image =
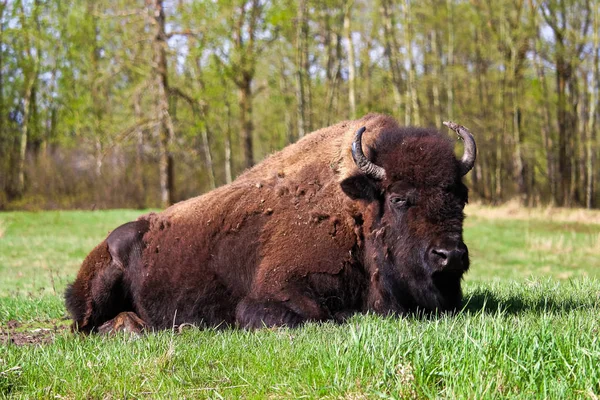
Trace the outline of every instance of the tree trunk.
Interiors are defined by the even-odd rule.
[[[220,76],[222,86],[224,89],[222,92],[222,96],[226,114],[226,126],[225,130],[224,151],[224,160],[225,180],[226,184],[230,184],[232,181],[233,173],[232,162],[231,139],[231,135],[232,131],[231,127],[232,121],[232,116],[231,105],[228,96],[228,91],[226,90],[228,86],[223,75]]]
[[[556,62],[556,88],[558,100],[557,107],[558,141],[558,172],[559,196],[559,205],[568,206],[570,203],[569,190],[570,192],[571,165],[569,155],[569,140],[568,136],[571,116],[568,109],[567,94],[567,84],[571,74],[571,67],[561,54],[557,53]]]
[[[573,166],[571,184],[571,197],[576,205],[585,204],[585,194],[586,184],[585,180],[587,176],[586,165],[586,145],[587,131],[586,110],[587,100],[587,90],[582,90],[579,86],[579,80],[575,79],[574,84],[578,86],[576,90],[578,99],[572,104],[576,105],[575,109],[577,134],[572,139],[572,147],[576,152],[573,158]]]
[[[308,73],[308,15],[307,0],[299,0],[296,36],[296,86],[298,138],[302,138],[308,132],[307,109],[306,88]]]
[[[476,49],[475,53],[476,65],[477,99],[478,97],[478,110],[477,114],[481,121],[488,121],[488,98],[486,89],[487,75],[487,66],[482,53],[482,47],[487,45],[482,40],[482,27],[475,27],[474,37]],[[478,193],[480,197],[489,201],[491,197],[492,189],[490,183],[493,180],[490,178],[491,172],[488,168],[488,164],[485,156],[483,156],[484,142],[483,136],[479,145],[481,148],[479,160],[477,169],[472,177],[474,190]],[[486,129],[488,125],[484,123],[482,128]]]
[[[543,107],[541,111],[543,121],[541,131],[545,154],[548,184],[551,196],[550,201],[552,205],[558,205],[560,201],[558,197],[555,159],[554,144],[552,136],[552,127],[551,108],[549,91],[547,85],[544,69],[541,58],[539,46],[539,38],[536,44],[536,51],[534,55],[534,64],[542,91]]]
[[[447,105],[447,118],[451,120],[454,118],[454,101],[453,82],[454,78],[453,74],[454,62],[454,43],[455,41],[454,24],[450,23],[448,26],[449,33],[448,38],[448,46],[447,55],[448,59],[446,67],[446,83]],[[448,21],[454,21],[453,0],[447,0]]]
[[[226,102],[227,120],[227,125],[225,139],[225,149],[224,153],[225,157],[225,175],[226,183],[229,184],[232,182],[232,169],[231,146],[231,118],[232,120],[231,112],[231,108],[228,102]]]
[[[331,32],[332,40],[330,44],[332,53],[331,56],[332,67],[331,76],[327,81],[327,94],[326,98],[327,102],[327,112],[326,125],[331,125],[337,117],[338,105],[338,94],[342,78],[341,74],[342,68],[343,51],[342,50],[342,35],[338,32]]]
[[[370,32],[362,32],[365,38],[360,52],[359,69],[359,81],[361,84],[362,89],[361,90],[363,101],[367,110],[373,110],[377,101],[371,97],[373,97],[372,78],[372,63],[370,57],[372,53],[375,34],[374,29]]]
[[[404,0],[404,28],[404,38],[408,61],[408,78],[406,106],[406,125],[413,125],[417,126],[421,125],[416,79],[416,66],[413,57],[412,18],[410,6],[411,0]]]
[[[356,74],[355,67],[355,53],[354,44],[352,36],[351,23],[351,10],[354,4],[354,0],[350,0],[346,5],[344,16],[344,29],[348,46],[348,65],[349,103],[349,109],[350,119],[356,119],[356,85],[355,78]]]
[[[209,187],[212,191],[216,186],[213,164],[212,156],[210,148],[210,143],[208,133],[208,129],[207,125],[208,123],[205,112],[201,111],[203,122],[202,120],[201,127],[201,135],[202,149],[204,154],[205,164],[209,180]],[[204,106],[200,103],[199,107],[201,108]]]
[[[442,129],[442,122],[440,102],[440,81],[441,83],[440,69],[438,53],[438,42],[437,32],[434,28],[431,33],[430,38],[431,43],[432,63],[432,83],[433,109],[434,115],[435,125],[438,129]]]
[[[323,44],[326,53],[325,72],[325,100],[326,110],[325,125],[329,125],[331,118],[331,104],[333,96],[333,91],[335,75],[334,68],[335,57],[334,46],[333,44],[335,35],[332,30],[331,17],[326,7],[323,7],[320,15],[323,21],[323,27],[321,31],[321,35],[323,38]]]
[[[39,63],[41,58],[41,49],[36,48],[37,56],[33,54],[33,46],[31,34],[31,28],[26,21],[26,12],[23,3],[21,3],[21,25],[25,32],[25,52],[29,66],[29,70],[25,74],[23,96],[23,118],[19,143],[19,149],[17,165],[15,195],[17,197],[21,197],[25,190],[25,161],[26,157],[29,133],[30,116],[32,97],[35,92]],[[31,15],[37,25],[37,15],[39,3],[35,0]]]
[[[200,100],[196,100],[192,97],[184,94],[180,89],[175,91],[188,102],[193,111],[193,114],[198,122],[201,135],[201,141],[202,151],[204,155],[205,168],[208,176],[209,186],[211,190],[216,187],[216,183],[213,160],[210,146],[209,127],[209,120],[208,116],[209,112],[209,108],[207,104]],[[197,55],[195,59],[194,66],[197,76],[196,82],[198,83],[198,87],[197,92],[202,94],[205,90],[205,86],[204,82],[201,55]],[[199,41],[196,45],[198,48],[202,47]]]
[[[576,70],[581,61],[581,57],[585,49],[586,42],[580,39],[587,35],[591,20],[590,0],[579,3],[579,11],[576,15],[567,9],[573,4],[569,4],[564,0],[554,2],[541,2],[540,7],[541,14],[554,34],[554,58],[556,70],[557,113],[558,135],[558,168],[557,175],[559,187],[558,194],[560,201],[559,205],[570,206],[581,200],[577,186],[578,176],[577,159],[584,155],[578,154],[581,150],[578,136],[577,105],[580,100],[578,91]]]
[[[256,68],[257,58],[262,50],[261,48],[257,48],[256,41],[257,30],[263,10],[263,4],[258,0],[251,0],[249,9],[245,6],[249,5],[243,1],[239,7],[239,16],[233,22],[234,50],[239,60],[235,65],[230,65],[235,71],[230,72],[232,80],[236,84],[239,94],[240,122],[241,136],[243,144],[244,160],[245,167],[249,168],[254,165],[253,134],[253,94],[252,84]],[[246,20],[248,14],[250,19]]]
[[[384,28],[384,42],[385,54],[388,60],[391,75],[393,96],[396,110],[395,114],[399,117],[402,111],[402,80],[397,53],[398,47],[396,40],[395,24],[393,16],[393,0],[380,0],[380,12],[382,16]]]
[[[28,138],[30,106],[36,72],[34,72],[26,79],[26,85],[23,96],[23,120],[21,130],[19,150],[19,155],[17,167],[16,197],[20,197],[23,195],[25,188],[25,163],[27,148]]]
[[[239,87],[240,98],[239,102],[240,110],[240,123],[241,127],[244,152],[245,167],[250,169],[254,164],[253,141],[252,101],[252,93],[251,82],[252,78],[248,77],[244,77],[244,83]]]
[[[495,152],[496,160],[495,171],[495,186],[493,203],[496,204],[500,203],[502,201],[503,193],[503,183],[502,181],[503,177],[502,173],[503,167],[503,149],[505,145],[503,139],[503,135],[496,135],[497,138]],[[506,132],[506,122],[503,122],[501,132]]]
[[[50,94],[47,97],[48,104],[49,102],[45,123],[45,131],[40,144],[40,154],[42,158],[47,157],[48,143],[55,135],[57,119],[57,108],[56,101]],[[50,93],[55,93],[58,91],[57,78],[58,73],[57,69],[58,67],[56,62],[51,72],[50,83]],[[0,137],[2,136],[0,132]]]
[[[1,49],[4,45],[5,38],[4,37],[4,24],[0,23],[0,140],[4,139],[4,133],[7,120],[5,112],[4,87],[4,54]],[[4,197],[3,192],[8,198],[10,187],[9,182],[4,178],[0,178],[0,198]],[[5,149],[4,146],[0,146],[0,160],[5,160],[9,159],[10,150]],[[0,21],[4,21],[4,15],[7,0],[0,2]],[[6,166],[5,162],[0,161],[0,170],[4,176],[9,174],[4,174]],[[3,210],[3,201],[0,199],[0,210]]]
[[[154,30],[152,41],[153,63],[153,77],[155,82],[156,94],[156,116],[159,121],[158,142],[159,164],[159,174],[161,206],[165,207],[175,202],[174,195],[175,191],[174,172],[174,159],[172,153],[172,146],[175,135],[173,124],[169,112],[168,92],[169,93],[166,51],[167,45],[165,30],[165,15],[163,7],[163,0],[146,0],[146,4],[150,8],[149,13]]]
[[[593,9],[593,52],[594,54],[592,70],[592,84],[589,85],[589,102],[588,123],[587,130],[588,134],[586,142],[586,172],[587,176],[586,195],[586,206],[589,210],[594,207],[594,193],[595,189],[594,185],[595,175],[595,154],[594,150],[596,145],[596,118],[598,99],[598,93],[600,89],[600,11],[598,5]]]
[[[5,107],[4,94],[4,59],[3,57],[4,53],[0,50],[0,138],[4,138],[4,131],[6,123],[6,116],[4,111]],[[0,2],[0,21],[4,21],[4,16],[6,5],[8,0],[4,0],[3,2]],[[0,48],[4,46],[4,35],[5,27],[3,23],[0,23]],[[2,156],[4,149],[0,149],[0,156]],[[0,189],[5,189],[3,188],[0,187]]]
[[[89,85],[92,98],[92,108],[93,116],[91,134],[95,150],[95,174],[97,179],[101,177],[103,158],[103,145],[102,141],[103,131],[103,115],[104,117],[103,107],[106,101],[101,94],[99,78],[100,78],[99,65],[100,52],[101,50],[98,41],[99,31],[97,21],[97,7],[98,3],[94,0],[88,0],[87,9],[88,7],[88,17],[91,19],[92,29],[94,33],[93,38],[89,38],[92,42],[91,52],[90,56],[91,60],[91,72],[89,75]],[[95,195],[100,196],[100,194],[97,190]],[[101,199],[97,198],[97,202]]]
[[[93,140],[94,142],[94,150],[95,166],[94,170],[96,178],[100,178],[101,174],[102,167],[103,161],[103,148],[102,143],[99,136],[95,136]],[[96,194],[99,195],[99,193]]]
[[[528,194],[527,183],[525,173],[525,165],[522,150],[522,138],[520,126],[521,115],[520,102],[520,96],[518,91],[520,86],[520,72],[518,66],[521,60],[517,60],[518,55],[516,47],[513,47],[510,52],[510,58],[511,84],[512,120],[512,125],[514,148],[513,160],[518,193],[521,205],[525,205],[528,200]]]
[[[138,90],[134,95],[134,102],[133,106],[134,110],[134,115],[138,124],[135,129],[136,150],[135,163],[135,184],[136,206],[140,209],[146,208],[146,195],[145,190],[146,184],[144,174],[144,135],[143,128],[139,125],[142,119],[141,96],[141,90]]]

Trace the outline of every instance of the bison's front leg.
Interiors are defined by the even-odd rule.
[[[247,298],[240,302],[236,310],[236,323],[241,327],[247,329],[256,329],[264,327],[276,327],[280,326],[295,327],[307,321],[321,321],[330,318],[329,313],[324,310],[312,299],[303,296],[291,297],[285,301],[275,300],[264,300]]]
[[[121,331],[135,334],[139,334],[147,328],[147,324],[134,313],[132,312],[122,312],[114,318],[108,321],[103,324],[98,328],[98,332],[102,334],[110,334]]]

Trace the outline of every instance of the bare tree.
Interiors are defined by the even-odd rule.
[[[508,94],[508,100],[503,96],[504,112],[504,119],[511,121],[510,125],[512,133],[514,178],[517,184],[520,202],[524,204],[528,202],[529,192],[527,184],[525,159],[523,153],[523,140],[521,128],[522,113],[521,100],[521,94],[524,64],[530,43],[535,33],[534,24],[535,26],[534,11],[531,7],[528,8],[524,0],[511,0],[509,4],[505,0],[495,3],[487,2],[486,13],[487,20],[491,21],[490,26],[499,50],[503,55],[504,61],[504,75],[503,84],[507,89],[503,91]]]
[[[576,76],[575,72],[585,47],[585,41],[577,40],[587,35],[591,20],[590,1],[584,0],[575,4],[567,4],[568,0],[541,1],[540,8],[541,15],[553,32],[555,41],[554,58],[556,74],[557,113],[558,133],[558,169],[557,173],[559,205],[571,206],[575,200],[573,187],[575,170],[573,163],[576,156],[576,147],[574,143],[578,138],[572,133],[577,132],[577,123],[576,106],[578,99]]]
[[[296,85],[298,138],[302,138],[310,130],[309,123],[309,119],[308,115],[310,112],[308,108],[309,103],[307,93],[308,79],[309,75],[308,42],[308,33],[309,29],[308,22],[308,11],[307,0],[298,0],[298,6],[296,36]]]
[[[351,12],[355,2],[352,0],[346,3],[344,15],[344,30],[347,44],[348,60],[348,76],[349,94],[350,119],[356,119],[356,78],[355,55],[354,42],[352,37],[351,20]]]
[[[404,44],[407,52],[408,68],[407,74],[408,76],[408,82],[406,90],[406,99],[405,124],[409,125],[413,124],[417,126],[421,124],[420,115],[419,103],[416,85],[416,64],[413,58],[413,36],[412,32],[413,28],[412,23],[411,4],[411,0],[403,0],[404,26]]]
[[[323,123],[327,125],[331,124],[336,116],[337,102],[339,95],[339,90],[342,79],[341,73],[343,56],[342,45],[343,32],[340,28],[343,24],[343,11],[335,8],[331,9],[326,1],[320,4],[320,14],[321,30],[320,35],[323,39],[322,45],[325,49],[325,103],[326,113]]]
[[[586,188],[586,206],[589,210],[594,207],[594,193],[595,189],[594,185],[595,177],[595,147],[597,138],[596,129],[597,122],[596,118],[598,102],[598,94],[600,90],[600,7],[597,3],[593,8],[593,53],[592,76],[591,83],[588,88],[589,92],[589,106],[587,130],[588,134],[586,141],[586,177],[587,181]]]
[[[440,98],[440,85],[441,81],[440,65],[439,60],[442,58],[439,56],[438,43],[438,34],[435,28],[431,32],[429,38],[432,57],[430,58],[432,63],[431,67],[432,81],[433,112],[434,114],[435,126],[441,129],[442,125],[441,107]]]
[[[447,118],[452,120],[454,117],[454,58],[455,38],[454,23],[449,23],[448,28],[447,55],[446,76],[447,111]],[[448,0],[446,5],[448,16],[448,21],[454,21],[454,5],[452,0]]]
[[[141,100],[142,90],[146,89],[148,85],[144,85],[135,91],[133,98],[133,110],[136,121],[135,134],[136,147],[135,158],[135,180],[134,184],[136,187],[137,207],[141,209],[146,207],[145,190],[146,184],[144,174],[144,130],[142,126],[143,115],[142,112]]]
[[[399,116],[401,114],[402,104],[402,99],[401,95],[402,91],[402,81],[398,51],[399,47],[396,39],[397,35],[393,10],[395,5],[393,0],[380,0],[380,11],[383,21],[383,25],[385,54],[389,64],[389,70],[391,75],[393,96],[395,103],[396,114]]]
[[[233,47],[232,52],[228,58],[229,64],[225,66],[227,75],[234,83],[238,89],[239,93],[240,122],[244,153],[244,163],[247,169],[254,165],[253,132],[254,128],[253,117],[253,100],[254,96],[253,85],[258,59],[268,44],[273,40],[275,36],[268,39],[257,39],[259,33],[264,30],[265,19],[264,21],[265,3],[260,0],[242,0],[232,9],[231,29],[233,36]],[[270,33],[276,36],[276,31]]]
[[[23,51],[24,55],[23,70],[24,80],[22,92],[22,118],[16,176],[17,176],[14,195],[18,197],[22,196],[25,189],[25,162],[27,150],[30,121],[30,112],[40,63],[41,49],[35,47],[35,34],[36,26],[39,27],[37,19],[40,5],[38,0],[33,3],[30,19],[27,18],[27,13],[22,0],[18,3],[21,9],[19,16],[21,26],[24,31],[23,44]]]
[[[169,91],[167,57],[167,35],[165,31],[165,14],[162,0],[145,0],[148,11],[149,25],[153,28],[152,33],[152,74],[150,78],[153,80],[156,98],[156,105],[155,116],[158,121],[155,134],[157,139],[159,158],[159,180],[161,203],[163,207],[175,202],[174,159],[172,150],[175,134],[173,122],[169,113],[169,102],[168,97]]]
[[[98,2],[94,0],[88,0],[87,5],[87,10],[92,32],[90,51],[90,55],[91,67],[88,76],[89,86],[92,99],[93,120],[91,122],[90,136],[94,142],[95,154],[95,174],[98,179],[102,173],[103,153],[103,131],[104,107],[107,101],[102,92],[100,70],[100,46],[98,42],[99,38],[98,15]]]

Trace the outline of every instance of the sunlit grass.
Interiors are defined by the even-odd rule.
[[[466,212],[488,220],[501,219],[499,220],[514,219],[526,221],[539,220],[547,222],[561,223],[562,222],[570,222],[586,224],[600,224],[600,210],[595,209],[591,210],[581,208],[577,209],[564,208],[549,206],[532,208],[522,207],[516,200],[497,207],[490,207],[476,203],[467,205]]]
[[[600,255],[598,251],[600,238],[600,223],[594,223],[594,217],[589,218],[591,222],[577,222],[575,218],[568,218],[565,210],[555,212],[563,217],[554,220],[543,217],[542,211],[528,211],[533,216],[529,219],[523,217],[527,211],[516,211],[508,207],[495,209],[476,206],[467,210],[467,219],[465,225],[465,240],[468,244],[472,262],[472,268],[465,280],[474,282],[478,281],[521,280],[532,276],[557,279],[565,279],[579,277],[587,277],[600,278]],[[579,214],[583,212],[577,210],[573,213]]]
[[[25,212],[0,213],[0,225],[4,230],[4,235],[0,237],[0,295],[40,295],[47,294],[54,295],[62,293],[66,285],[73,278],[86,254],[113,229],[122,223],[136,218],[144,212],[133,210],[113,210],[109,211],[54,211],[29,213]]]
[[[52,343],[26,346],[4,345],[0,349],[0,395],[22,398],[268,398],[277,399],[300,398],[358,399],[369,398],[598,398],[600,394],[600,257],[600,226],[592,220],[564,217],[556,219],[514,216],[499,217],[500,210],[468,206],[465,237],[471,252],[472,268],[465,280],[465,309],[457,315],[425,318],[384,318],[372,315],[357,315],[345,324],[309,324],[297,330],[282,329],[257,331],[188,329],[179,334],[168,331],[147,334],[140,338],[119,335],[115,337],[79,337],[59,328]],[[0,227],[4,227],[4,235],[0,237],[0,325],[5,332],[9,321],[19,321],[22,333],[68,324],[61,296],[66,284],[72,280],[84,256],[113,228],[140,215],[140,211],[126,211],[22,213],[0,214]]]

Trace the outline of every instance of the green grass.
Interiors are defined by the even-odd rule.
[[[519,219],[490,217],[478,207],[468,217],[464,235],[471,252],[472,267],[464,282],[466,305],[459,315],[424,318],[384,318],[372,315],[354,316],[347,324],[308,324],[302,328],[256,331],[188,329],[181,334],[158,332],[135,338],[126,336],[81,338],[59,328],[51,344],[18,346],[11,344],[0,346],[0,396],[20,398],[324,398],[336,399],[385,398],[599,398],[600,389],[600,224],[536,218]],[[141,212],[128,211],[0,213],[0,330],[7,330],[9,321],[20,321],[19,331],[25,333],[67,324],[61,295],[67,283],[72,280],[82,259],[110,230],[121,223],[135,218]]]
[[[68,282],[73,279],[83,259],[110,231],[120,224],[137,218],[143,212],[131,210],[94,211],[78,211],[18,212],[0,213],[0,295],[18,296],[23,295],[41,295],[61,293]]]
[[[487,220],[476,215],[467,219],[465,226],[465,240],[468,245],[473,266],[467,277],[467,281],[495,281],[518,280],[529,277],[564,279],[587,277],[600,278],[600,224],[586,224],[570,222],[557,222],[538,220]]]

